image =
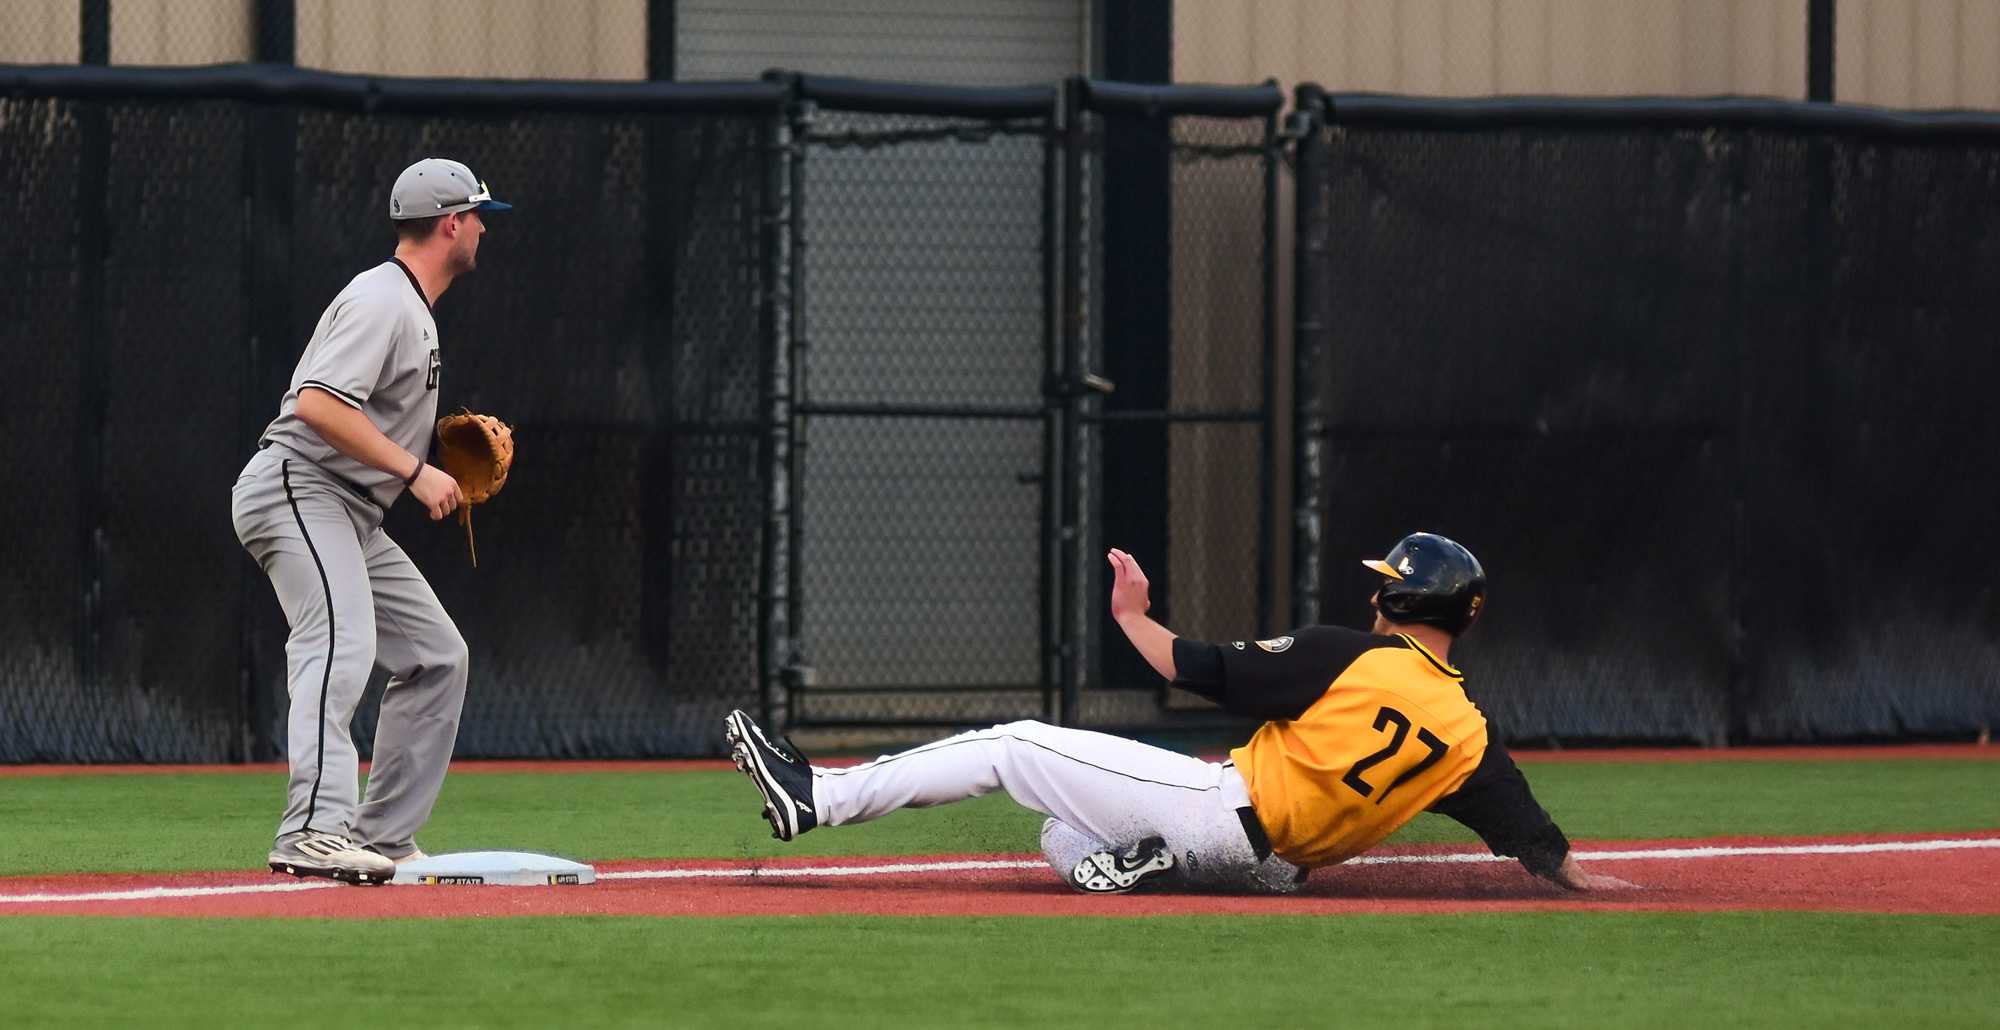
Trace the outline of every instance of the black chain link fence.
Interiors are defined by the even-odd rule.
[[[1310,139],[1299,159],[1301,495],[1312,508],[1304,538],[1322,621],[1363,620],[1373,579],[1355,563],[1417,528],[1447,533],[1479,553],[1492,580],[1488,614],[1453,657],[1500,730],[1516,739],[1796,740],[1980,733],[2000,716],[2000,625],[1991,579],[2000,551],[1984,524],[2000,495],[1982,440],[1997,365],[1988,339],[2000,311],[2000,218],[1987,200],[2000,180],[2000,120],[1975,116],[1905,116],[1773,102],[1458,102],[1332,96],[1329,126]]]
[[[240,669],[241,618],[225,471],[246,454],[234,406],[249,381],[242,351],[217,342],[241,340],[247,305],[240,278],[246,266],[240,165],[217,169],[215,153],[243,154],[246,123],[238,106],[224,101],[162,104],[15,95],[0,101],[0,132],[5,138],[9,233],[0,260],[9,271],[8,308],[0,346],[31,366],[3,420],[9,443],[0,464],[11,483],[5,518],[9,582],[0,605],[0,760],[44,757],[188,759],[240,755],[245,725]]]
[[[16,487],[0,492],[0,524],[5,526],[7,589],[0,590],[0,722],[16,740],[67,723],[66,731],[37,747],[9,749],[9,758],[74,753],[64,740],[91,730],[70,711],[95,702],[81,691],[83,557],[89,544],[77,467],[87,355],[74,342],[84,338],[85,306],[76,281],[83,257],[77,232],[78,196],[87,163],[77,104],[54,99],[0,98],[0,149],[11,158],[0,162],[0,200],[8,230],[0,235],[0,263],[8,272],[7,288],[0,291],[0,349],[23,359],[32,356],[38,390],[31,403],[0,404],[0,432],[9,443],[0,449],[0,475]],[[90,164],[101,182],[102,156]]]
[[[276,408],[304,340],[332,295],[394,247],[383,199],[398,170],[423,155],[461,157],[519,209],[492,220],[479,265],[437,305],[446,357],[441,407],[492,411],[515,425],[519,463],[504,495],[477,512],[481,567],[469,568],[462,534],[397,505],[386,526],[424,570],[471,645],[474,674],[458,748],[461,756],[708,754],[722,713],[757,701],[765,645],[774,292],[782,88],[759,83],[691,87],[457,86],[388,83],[264,69],[155,73],[123,70],[12,74],[0,110],[10,228],[0,251],[10,277],[3,345],[40,363],[28,397],[6,407],[5,473],[22,488],[5,501],[10,583],[0,596],[0,760],[227,760],[279,755],[285,705],[282,613],[230,530],[228,485]],[[364,751],[372,737],[375,686],[356,728]]]
[[[460,534],[397,508],[386,527],[416,558],[467,635],[476,672],[459,745],[463,755],[706,754],[714,719],[730,706],[784,707],[791,725],[957,724],[1027,716],[1143,722],[1163,717],[1156,685],[1085,676],[1095,581],[1082,556],[1112,539],[1095,525],[1105,429],[1151,423],[1172,459],[1172,546],[1202,559],[1155,564],[1188,609],[1237,627],[1261,621],[1268,563],[1270,195],[1276,91],[1170,91],[1133,100],[1108,84],[1072,83],[1075,133],[1060,128],[1060,90],[917,87],[775,74],[765,83],[690,87],[419,83],[240,66],[222,70],[15,72],[4,130],[14,136],[17,224],[7,257],[21,284],[9,346],[75,339],[50,365],[48,403],[9,410],[19,437],[64,439],[61,452],[9,451],[18,479],[62,482],[57,462],[72,463],[79,486],[12,498],[22,588],[8,594],[8,726],[0,758],[183,760],[274,757],[281,749],[285,708],[281,612],[228,531],[225,484],[270,416],[326,299],[391,247],[379,195],[404,164],[431,153],[461,157],[521,209],[492,223],[479,271],[440,303],[446,406],[496,412],[515,424],[522,460],[504,498],[478,514],[483,567],[467,568]],[[1127,338],[1135,368],[1158,366],[1152,402],[1103,410],[1085,404],[1109,298],[1099,269],[1155,267],[1175,299],[1159,310],[1164,335]],[[1150,177],[1166,210],[1164,245],[1086,200],[1087,191]],[[1131,705],[1078,705],[1084,686],[1148,686]],[[379,675],[354,727],[364,753],[372,739]]]
[[[1308,622],[1365,623],[1370,582],[1357,563],[1417,527],[1459,536],[1484,557],[1495,582],[1491,613],[1460,654],[1476,695],[1513,739],[1721,741],[1946,734],[1987,727],[2000,709],[1991,544],[1977,519],[2000,498],[1980,452],[2000,235],[1982,200],[2000,180],[2000,124],[1974,115],[1903,117],[1784,103],[1452,103],[1343,96],[1297,149],[1297,455],[1290,613],[1280,570],[1279,217],[1289,170],[1276,88],[1135,87],[1087,80],[1019,89],[917,87],[774,73],[769,82],[701,85],[399,82],[245,66],[185,71],[7,69],[0,107],[7,291],[0,343],[37,372],[0,415],[0,470],[22,487],[0,502],[11,582],[0,594],[0,761],[274,758],[283,734],[283,616],[229,529],[226,494],[327,300],[392,247],[381,196],[401,166],[433,153],[462,158],[520,209],[493,222],[478,271],[441,300],[445,405],[495,412],[516,425],[521,461],[505,495],[478,513],[482,567],[468,568],[462,535],[398,507],[387,526],[423,567],[474,649],[461,755],[575,756],[711,754],[720,714],[751,705],[800,727],[947,726],[1031,716],[1122,728],[1199,725],[1102,619],[1104,547],[1133,550],[1154,576],[1156,613],[1181,633],[1232,640]],[[379,682],[355,729],[367,748]]]

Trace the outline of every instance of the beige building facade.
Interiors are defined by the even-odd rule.
[[[1183,0],[1175,5],[1175,78],[1184,82],[1239,82],[1274,77],[1286,86],[1314,80],[1330,90],[1440,96],[1523,95],[1741,95],[1804,99],[1807,90],[1807,0]],[[2000,0],[1835,0],[1835,100],[1900,108],[2000,108]]]
[[[1330,89],[1452,96],[1501,94],[1642,95],[1747,95],[1798,98],[1805,96],[1807,0],[1179,0],[1175,4],[1175,79],[1186,82],[1316,81]],[[677,58],[681,78],[751,77],[769,65],[916,81],[1012,82],[1080,67],[1089,16],[1083,0],[679,0]],[[301,66],[372,74],[569,79],[640,79],[646,75],[646,3],[638,0],[296,0],[296,53]],[[1836,100],[1901,108],[2000,108],[2000,0],[1836,0]],[[113,63],[190,66],[252,59],[255,0],[111,0]],[[10,0],[0,7],[0,63],[68,63],[78,59],[77,0]]]

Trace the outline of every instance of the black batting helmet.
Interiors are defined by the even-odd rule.
[[[1376,608],[1392,623],[1420,623],[1435,626],[1455,636],[1464,632],[1475,620],[1483,606],[1487,583],[1482,566],[1469,550],[1449,538],[1419,531],[1403,538],[1383,559],[1364,560],[1364,565],[1387,578],[1376,596]]]

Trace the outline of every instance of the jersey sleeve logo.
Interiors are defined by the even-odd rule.
[[[1255,642],[1258,647],[1267,652],[1276,654],[1288,650],[1294,642],[1294,638],[1290,636],[1282,636],[1269,640],[1260,640]]]

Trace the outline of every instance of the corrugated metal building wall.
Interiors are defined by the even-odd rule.
[[[1051,81],[1084,70],[1085,0],[681,0],[676,6],[676,78],[689,80],[753,77],[768,68],[780,67],[847,76],[962,85],[1013,85]]]

